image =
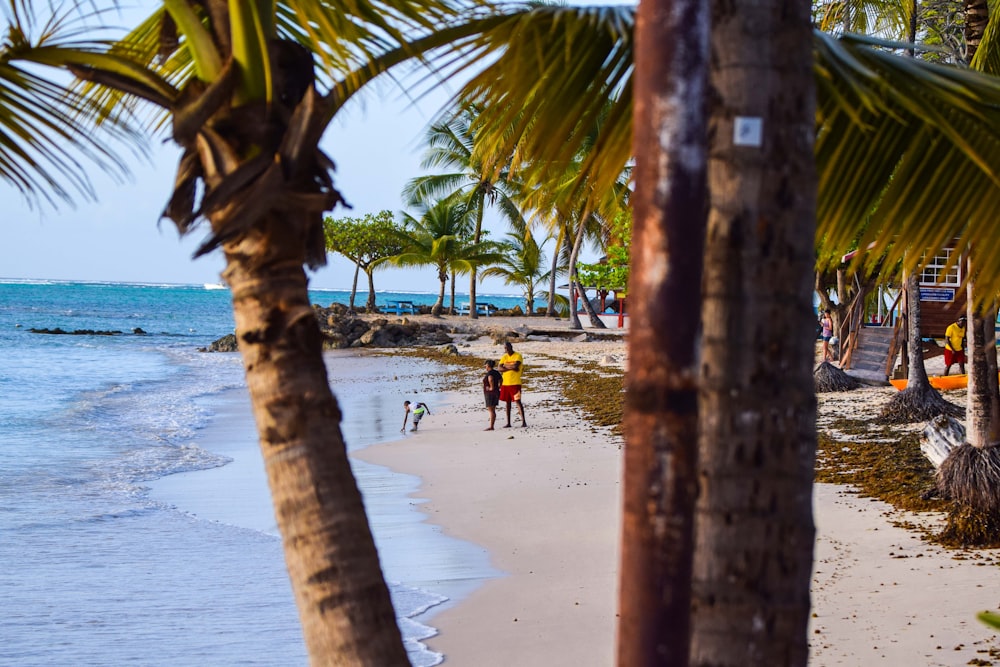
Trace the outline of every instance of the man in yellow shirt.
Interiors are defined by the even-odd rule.
[[[959,364],[961,374],[965,374],[966,323],[967,319],[965,315],[961,315],[956,322],[948,326],[945,333],[946,343],[945,341],[944,359],[946,367],[944,375],[949,375],[950,369],[954,362]]]
[[[511,428],[511,402],[516,403],[523,427],[527,427],[521,397],[521,376],[523,365],[523,358],[521,354],[514,352],[511,342],[505,342],[505,353],[501,358],[497,369],[503,373],[503,380],[500,390],[500,400],[506,402],[506,418],[507,422],[504,428]]]

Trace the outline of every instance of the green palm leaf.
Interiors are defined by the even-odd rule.
[[[69,204],[78,196],[91,199],[96,196],[87,173],[87,164],[118,178],[124,176],[129,168],[121,152],[144,151],[145,144],[131,116],[120,112],[110,113],[86,97],[68,90],[64,84],[42,75],[38,68],[23,66],[28,63],[48,64],[50,53],[60,51],[69,60],[84,61],[105,48],[108,44],[93,37],[92,15],[78,13],[72,6],[65,13],[51,16],[39,25],[34,24],[19,1],[9,0],[6,13],[9,21],[5,37],[0,46],[0,177],[19,190],[29,203],[45,202],[53,206],[60,200]]]

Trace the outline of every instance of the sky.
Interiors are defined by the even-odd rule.
[[[57,209],[45,204],[32,208],[14,187],[0,180],[0,279],[76,280],[157,283],[218,283],[224,265],[219,251],[193,261],[192,254],[206,233],[200,227],[181,240],[171,221],[159,218],[171,190],[179,152],[172,143],[158,144],[150,160],[132,159],[130,179],[122,184],[91,168],[89,172],[99,194],[96,202],[79,201],[74,208],[61,203]],[[400,194],[406,181],[425,172],[420,167],[426,130],[453,91],[443,89],[414,101],[396,85],[382,85],[334,119],[320,146],[336,162],[335,184],[354,209],[338,208],[329,215],[356,217],[386,209],[398,212],[403,209]],[[438,286],[434,268],[400,269],[390,267],[375,274],[375,290],[437,292]],[[328,265],[310,274],[311,288],[350,289],[355,267],[346,259],[331,253]],[[497,279],[487,279],[477,290],[485,294],[518,294],[518,290]],[[468,292],[468,280],[459,278],[457,291]],[[494,239],[500,237],[506,230],[499,226],[492,230]],[[583,261],[594,261],[592,252],[583,255]],[[366,289],[362,273],[360,287]]]
[[[159,218],[172,187],[179,151],[170,143],[157,146],[151,160],[135,159],[131,163],[132,176],[121,184],[92,168],[90,174],[99,192],[97,202],[82,202],[73,207],[60,204],[57,211],[45,204],[32,209],[16,189],[0,181],[0,204],[4,213],[0,229],[0,278],[118,281],[156,283],[217,283],[224,263],[220,251],[193,261],[192,254],[206,233],[207,224],[181,239],[171,221]],[[346,108],[344,117],[334,121],[324,137],[321,147],[336,161],[335,184],[354,209],[337,208],[331,216],[357,216],[386,209],[399,212],[402,208],[400,193],[406,181],[420,173],[421,140],[444,98],[416,104],[388,88],[381,97],[370,97],[361,108]],[[437,289],[433,269],[407,270],[389,268],[376,273],[376,289],[397,290],[419,283],[421,290]],[[310,275],[312,288],[350,288],[353,277],[353,264],[331,253],[327,266]]]

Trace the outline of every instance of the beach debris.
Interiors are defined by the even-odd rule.
[[[964,443],[966,432],[964,426],[954,418],[946,415],[939,415],[926,424],[921,435],[920,449],[937,470],[952,451]]]
[[[828,362],[824,361],[814,370],[814,385],[816,393],[822,393],[848,391],[860,388],[865,384],[849,375],[839,368]]]
[[[946,524],[939,537],[940,541],[947,545],[968,547],[972,546],[994,548],[1000,545],[1000,446],[995,445],[980,447],[964,442],[952,451],[938,469],[936,480],[941,493],[956,502],[946,518]]]
[[[620,364],[620,360],[617,356],[611,355],[604,355],[599,361],[599,365],[607,367],[610,366],[616,366]]]
[[[587,333],[583,333],[577,336],[576,336],[571,339],[572,342],[586,342],[590,339]]]

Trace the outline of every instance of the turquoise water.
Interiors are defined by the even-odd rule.
[[[305,665],[306,658],[278,537],[272,532],[202,518],[152,498],[147,485],[166,476],[226,466],[230,458],[199,446],[225,396],[246,396],[240,356],[196,352],[233,329],[228,290],[198,286],[16,281],[0,281],[0,577],[5,612],[0,616],[0,665]],[[390,586],[414,665],[435,665],[442,659],[416,641],[432,631],[414,617],[444,599],[441,594],[412,584],[413,544],[387,539],[415,521],[403,498],[419,481],[363,465],[357,472],[385,562],[401,564],[386,574],[402,573]],[[344,435],[352,448],[396,436],[400,410],[395,381],[433,372],[433,366],[394,370],[392,360],[356,361],[329,370],[345,412]],[[35,335],[30,329],[122,331],[114,336]],[[347,300],[344,292],[316,291],[311,298],[322,305]],[[430,304],[434,295],[396,293],[383,296]]]

